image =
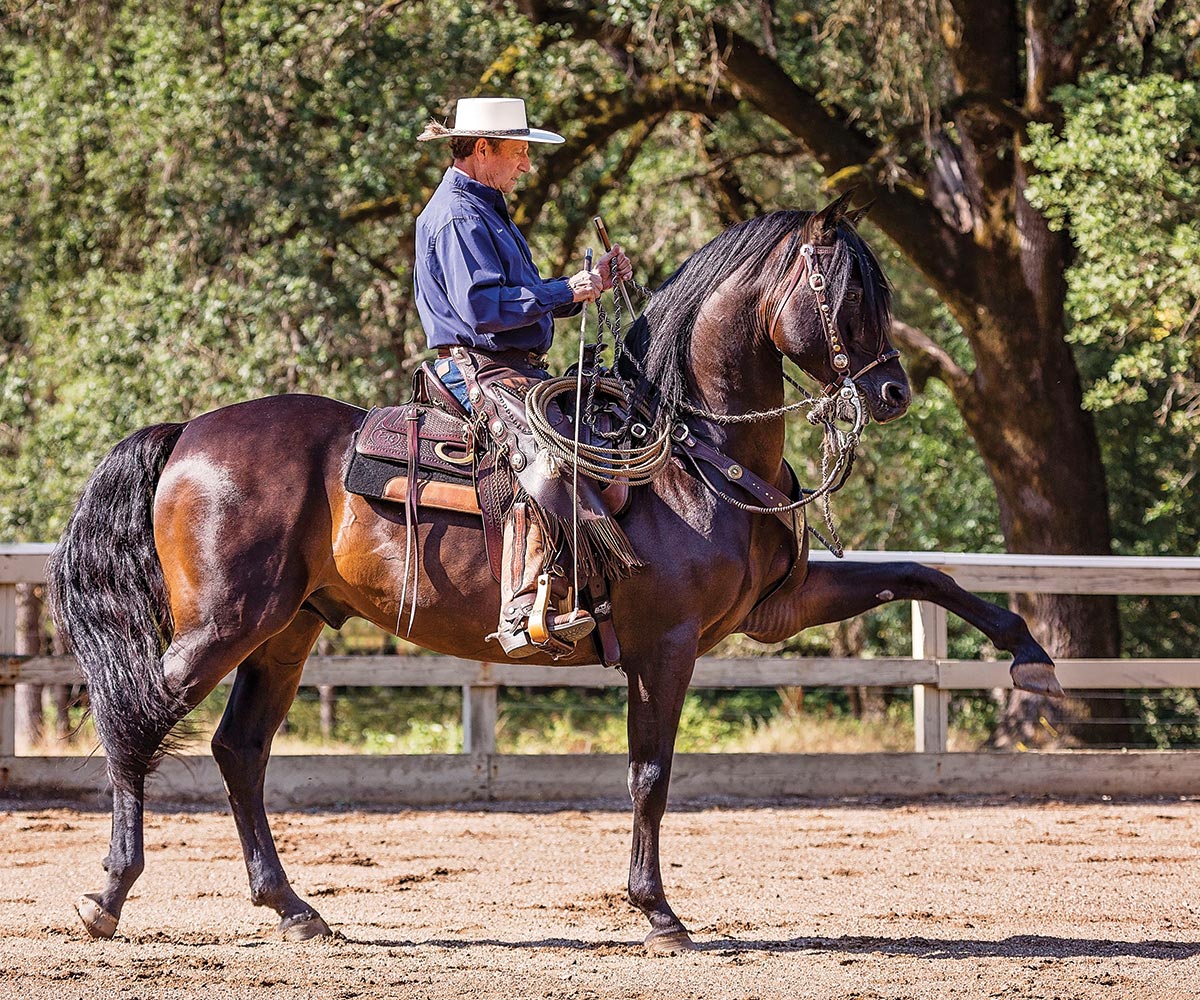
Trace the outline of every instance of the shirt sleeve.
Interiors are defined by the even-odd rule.
[[[510,284],[506,267],[486,225],[480,220],[457,216],[441,229],[434,238],[434,250],[440,263],[450,304],[466,324],[480,333],[487,334],[522,327],[573,303],[573,294],[564,278],[521,285]]]
[[[555,318],[564,318],[578,315],[584,305],[580,302],[575,302],[572,293],[570,301],[564,305],[558,306],[553,309],[552,314]],[[566,284],[568,280],[567,276],[563,276],[559,280]]]

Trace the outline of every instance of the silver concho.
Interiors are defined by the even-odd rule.
[[[526,462],[525,456],[519,451],[515,450],[511,452],[509,460],[511,468],[515,471],[519,472],[524,469]]]
[[[849,360],[846,354],[839,353],[834,355],[833,360],[834,367],[840,371],[849,368]]]

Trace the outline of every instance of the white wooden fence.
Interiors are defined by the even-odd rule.
[[[913,686],[916,744],[914,753],[820,754],[677,754],[672,779],[673,799],[715,796],[999,794],[1070,795],[1200,795],[1200,751],[953,753],[946,752],[948,706],[952,691],[1010,686],[1006,662],[948,660],[946,611],[935,605],[914,601],[912,657],[879,659],[809,658],[702,659],[696,669],[693,688],[852,686]],[[305,685],[374,686],[462,686],[464,749],[453,755],[323,755],[274,757],[268,773],[269,802],[275,806],[594,798],[624,795],[625,757],[617,755],[516,755],[495,753],[498,687],[624,686],[624,675],[598,667],[556,667],[471,662],[442,656],[313,656],[305,669]],[[870,561],[915,560],[950,573],[965,588],[983,593],[1200,594],[1200,558],[1059,556],[886,552],[853,552],[846,558]],[[15,756],[15,683],[47,684],[77,682],[81,678],[71,657],[16,657],[16,583],[43,583],[48,545],[0,546],[0,795],[54,794],[72,798],[104,793],[103,763],[96,758]],[[1200,687],[1200,659],[1059,660],[1057,673],[1066,689],[1151,689]],[[206,802],[223,801],[220,776],[207,756],[167,760],[155,780],[155,797]]]

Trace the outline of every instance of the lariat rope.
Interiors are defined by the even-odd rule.
[[[645,372],[636,356],[623,350],[621,297],[614,295],[611,317],[598,298],[595,303],[598,317],[597,356],[604,347],[605,334],[611,335],[613,358],[610,370],[596,364],[590,374],[583,419],[598,437],[615,443],[611,446],[592,444],[562,434],[552,426],[548,414],[551,404],[564,393],[577,391],[577,377],[544,379],[530,390],[527,400],[527,412],[533,436],[556,463],[574,467],[602,483],[624,482],[632,486],[649,484],[671,459],[675,435],[691,433],[685,424],[661,409],[647,426],[648,412],[630,406],[635,384],[617,374],[620,357],[625,356],[644,379]],[[868,420],[857,385],[846,375],[838,392],[815,397],[785,370],[783,378],[800,392],[804,398],[772,409],[736,414],[720,414],[684,401],[679,408],[685,414],[718,424],[764,422],[806,408],[809,424],[824,426],[821,461],[822,481],[818,488],[800,488],[800,497],[788,506],[767,508],[739,500],[716,486],[697,464],[697,473],[711,491],[733,507],[754,514],[776,514],[799,509],[818,501],[829,538],[809,524],[806,529],[838,558],[845,552],[833,517],[830,498],[846,484],[853,467],[861,434]],[[626,410],[620,427],[610,431],[598,427],[597,395],[623,403]],[[624,281],[648,301],[653,293],[631,277]],[[835,421],[848,418],[852,425],[849,431],[840,430]],[[646,443],[632,445],[633,438]]]

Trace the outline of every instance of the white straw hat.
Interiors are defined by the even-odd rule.
[[[455,126],[451,129],[432,120],[418,137],[419,141],[458,136],[477,136],[519,139],[531,142],[552,143],[561,143],[565,141],[561,135],[550,131],[528,127],[523,99],[490,97],[486,98],[468,98],[457,100]]]

